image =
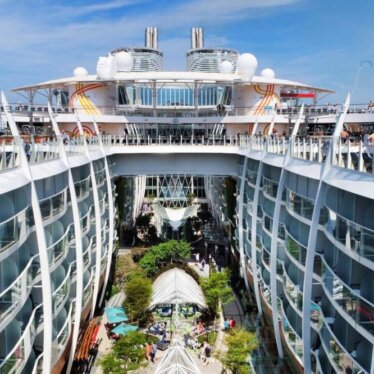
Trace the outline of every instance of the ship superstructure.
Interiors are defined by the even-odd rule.
[[[374,121],[371,108],[350,106],[349,95],[344,105],[318,105],[318,99],[333,91],[276,77],[273,69],[267,68],[256,74],[258,63],[255,56],[230,49],[205,48],[202,28],[192,29],[191,48],[187,53],[187,72],[163,72],[163,53],[158,47],[157,28],[147,28],[145,48],[119,48],[98,59],[96,73],[91,75],[82,67],[75,68],[72,76],[14,89],[30,99],[24,104],[9,104],[3,93],[1,106],[0,171],[0,337],[0,373],[60,373],[64,368],[70,370],[81,327],[103,302],[116,241],[115,179],[126,176],[122,220],[131,226],[145,205],[152,206],[160,216],[159,229],[170,219],[165,212],[169,207],[185,209],[181,222],[202,202],[208,204],[219,226],[236,245],[225,244],[237,260],[246,285],[245,292],[253,294],[259,315],[264,316],[274,335],[278,358],[287,361],[293,372],[320,373],[374,373],[374,292],[374,209],[373,144],[370,136]],[[35,98],[45,95],[47,102],[39,104]]]

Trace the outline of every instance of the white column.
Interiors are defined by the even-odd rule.
[[[74,182],[69,162],[63,143],[62,141],[60,144],[60,152],[61,158],[68,171],[68,182],[71,201],[75,238],[76,260],[76,270],[77,274],[76,279],[76,294],[73,332],[72,341],[68,364],[67,373],[70,373],[79,335],[80,327],[80,322],[82,311],[83,289],[83,259],[82,236],[80,221],[80,216]],[[48,105],[48,111],[53,130],[58,137],[61,138],[61,133],[54,114],[49,103]]]
[[[22,151],[20,152],[21,162],[21,167],[23,172],[30,181],[31,189],[31,203],[34,217],[39,254],[42,285],[43,307],[43,374],[50,374],[51,370],[52,346],[52,300],[51,283],[46,241],[42,217],[36,188],[28,162],[26,154]],[[9,110],[8,102],[3,92],[2,93],[2,105],[3,105],[7,121],[13,136],[20,137],[19,131],[12,115]]]
[[[90,318],[93,318],[94,312],[98,297],[101,268],[102,239],[101,232],[101,215],[99,201],[97,185],[96,179],[95,172],[89,149],[86,141],[84,141],[84,148],[86,156],[90,162],[89,166],[91,179],[92,189],[94,203],[95,215],[96,237],[96,259],[95,264],[96,264],[94,280],[94,285],[92,305],[90,316]],[[78,115],[76,118],[79,131],[81,136],[84,137],[84,132]]]
[[[323,183],[332,167],[333,147],[334,141],[340,141],[340,133],[342,130],[346,115],[350,102],[350,95],[349,93],[344,104],[343,110],[335,127],[332,139],[325,162],[322,166],[319,183],[317,190],[310,228],[309,233],[306,258],[303,289],[303,318],[302,323],[303,345],[304,369],[305,373],[311,373],[311,360],[310,356],[311,346],[311,336],[310,332],[311,326],[311,321],[310,317],[311,309],[312,289],[314,262],[316,244],[318,229],[318,224],[321,210],[325,194]]]
[[[102,305],[104,298],[107,285],[109,278],[112,261],[112,257],[114,241],[114,201],[112,192],[112,188],[111,177],[104,147],[98,126],[96,121],[94,119],[93,123],[96,134],[98,136],[100,149],[103,156],[107,188],[108,195],[109,215],[109,245],[107,257],[107,263],[104,283],[102,293],[100,297],[99,305]]]
[[[247,155],[244,156],[244,161],[240,185],[238,205],[238,221],[239,245],[240,261],[244,279],[247,291],[249,291],[249,285],[248,281],[246,268],[244,248],[243,231],[243,213],[244,197],[246,178],[246,173],[247,169],[248,159]]]

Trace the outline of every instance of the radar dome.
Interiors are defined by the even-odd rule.
[[[275,78],[275,74],[274,70],[273,70],[269,68],[266,68],[261,71],[261,76],[267,78]]]
[[[225,60],[220,63],[219,68],[220,73],[229,74],[227,73],[232,73],[233,68],[233,64],[229,61],[227,60]]]
[[[73,72],[73,76],[76,77],[81,77],[86,76],[88,75],[88,71],[83,67],[76,67]]]
[[[241,77],[244,80],[251,80],[255,73],[257,68],[258,64],[257,58],[252,54],[248,53],[244,53],[239,56],[237,62],[237,72]]]
[[[117,71],[126,72],[131,71],[133,64],[133,60],[132,56],[128,53],[124,51],[120,51],[122,52],[118,52],[115,56],[115,59],[117,67]]]

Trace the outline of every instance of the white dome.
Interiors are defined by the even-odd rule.
[[[255,73],[258,65],[258,62],[256,58],[253,54],[248,53],[244,53],[239,56],[237,62],[237,72],[241,77],[244,80],[251,80]]]
[[[88,71],[83,67],[76,67],[73,72],[73,76],[76,77],[81,77],[86,76],[88,75]]]
[[[220,73],[226,74],[231,73],[232,73],[233,68],[233,64],[229,61],[227,60],[225,60],[220,63],[219,68]]]
[[[275,74],[274,70],[273,70],[269,68],[266,68],[261,71],[261,76],[267,78],[275,78]]]
[[[126,71],[131,71],[133,64],[133,60],[132,56],[129,53],[122,51],[115,55],[115,59],[117,67],[117,71],[128,72]]]

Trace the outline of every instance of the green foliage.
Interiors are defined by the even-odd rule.
[[[156,273],[159,268],[160,262],[185,261],[191,257],[191,248],[189,244],[184,241],[180,241],[173,240],[151,247],[140,261],[140,266],[145,270],[147,275],[151,277]]]
[[[150,302],[152,293],[152,284],[151,280],[145,277],[143,271],[137,269],[129,274],[127,283],[125,288],[126,298],[124,305],[128,313],[129,318],[134,321],[135,320],[139,322],[139,324],[143,324],[147,322],[150,314],[147,308]]]
[[[206,300],[208,306],[212,314],[215,316],[217,311],[220,300],[224,305],[233,299],[231,288],[229,285],[229,281],[230,277],[229,272],[226,270],[221,272],[214,272],[210,274],[209,278],[203,277],[200,278],[200,284],[203,290]]]
[[[114,284],[111,285],[110,293],[110,297],[114,296],[115,295],[120,292],[120,288]]]
[[[199,344],[203,344],[206,340],[207,341],[209,345],[214,346],[217,338],[218,333],[214,331],[198,336],[197,339],[197,340]]]
[[[136,331],[122,337],[113,345],[111,352],[105,355],[98,361],[104,374],[123,374],[139,368],[146,365],[147,361],[146,362],[145,350],[146,338],[144,334]]]
[[[254,333],[249,332],[244,329],[233,329],[225,336],[225,343],[228,348],[226,352],[222,353],[220,359],[225,366],[234,372],[241,374],[245,374],[249,373],[250,368],[248,363],[251,352],[258,347],[258,342]]]

